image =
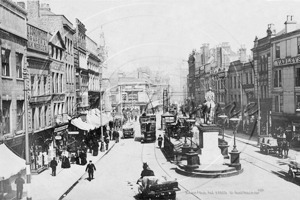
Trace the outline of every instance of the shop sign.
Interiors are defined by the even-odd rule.
[[[292,64],[296,64],[300,63],[300,56],[295,56],[297,57],[292,57],[281,59],[274,60],[274,66],[279,66]]]
[[[68,125],[63,125],[65,126],[58,127],[54,129],[54,133],[57,132],[62,131],[68,128]]]
[[[27,46],[30,50],[31,49],[42,52],[48,53],[48,47],[47,32],[37,28],[28,24],[27,25],[27,40],[28,38]]]

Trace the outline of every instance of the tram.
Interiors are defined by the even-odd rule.
[[[140,119],[141,137],[141,142],[152,142],[156,140],[156,115],[151,114],[148,114],[140,116],[139,121]]]

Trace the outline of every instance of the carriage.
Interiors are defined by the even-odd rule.
[[[125,123],[122,127],[123,133],[123,138],[132,137],[134,138],[135,133],[133,125],[133,124],[134,123],[129,122]]]
[[[176,181],[167,181],[160,183],[156,183],[148,185],[147,187],[142,190],[144,191],[139,191],[140,193],[137,199],[171,199],[175,200],[176,198],[176,192],[180,190],[178,186],[178,182]]]
[[[300,177],[300,162],[295,160],[290,160],[288,164],[289,168],[288,174],[289,178],[289,179],[291,182],[295,182],[297,178],[298,180]]]
[[[275,154],[280,157],[280,156],[284,156],[283,154],[283,150],[288,149],[289,143],[287,142],[285,137],[280,137],[274,138],[270,136],[271,137],[264,137],[260,145],[260,152],[261,152],[268,155],[271,154]]]
[[[279,149],[277,139],[272,137],[264,137],[262,140],[262,141],[260,145],[260,152],[261,152],[268,155],[274,153],[272,154],[277,154],[279,153]]]

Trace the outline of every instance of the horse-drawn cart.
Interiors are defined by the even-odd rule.
[[[290,160],[288,164],[289,168],[288,175],[291,182],[293,182],[298,178],[299,180],[300,176],[300,162],[295,160]]]
[[[176,181],[165,181],[160,183],[154,182],[156,183],[149,184],[149,180],[148,182],[147,180],[148,184],[142,186],[141,185],[139,197],[138,195],[136,199],[170,199],[175,200],[176,198],[176,192],[180,190],[178,186],[178,182]],[[152,177],[148,177],[151,179],[152,179]]]
[[[260,145],[260,152],[261,152],[268,155],[268,154],[275,153],[273,154],[278,154],[279,149],[277,141],[277,139],[270,137],[264,137],[262,140],[261,144]]]

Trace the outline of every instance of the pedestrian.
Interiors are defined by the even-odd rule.
[[[105,139],[106,146],[106,150],[108,150],[109,144],[109,138],[107,136]]]
[[[112,140],[112,127],[109,131],[109,139]]]
[[[115,132],[116,143],[120,142],[119,141],[119,137],[120,137],[119,131],[115,131],[116,133]]]
[[[17,196],[17,199],[22,199],[23,187],[23,186],[25,183],[25,182],[23,178],[21,178],[21,173],[18,173],[18,177],[16,178],[15,183],[17,187],[17,194],[16,192]]]
[[[95,165],[93,164],[91,160],[90,159],[88,166],[87,164],[86,171],[88,172],[89,178],[88,178],[90,182],[92,179],[94,179],[93,174],[94,176],[94,171],[96,171]]]
[[[52,170],[52,176],[56,176],[56,168],[58,164],[54,156],[53,159],[50,163],[50,166]]]
[[[158,139],[158,144],[159,148],[161,148],[163,139],[161,135],[160,134],[158,138],[157,141]]]

